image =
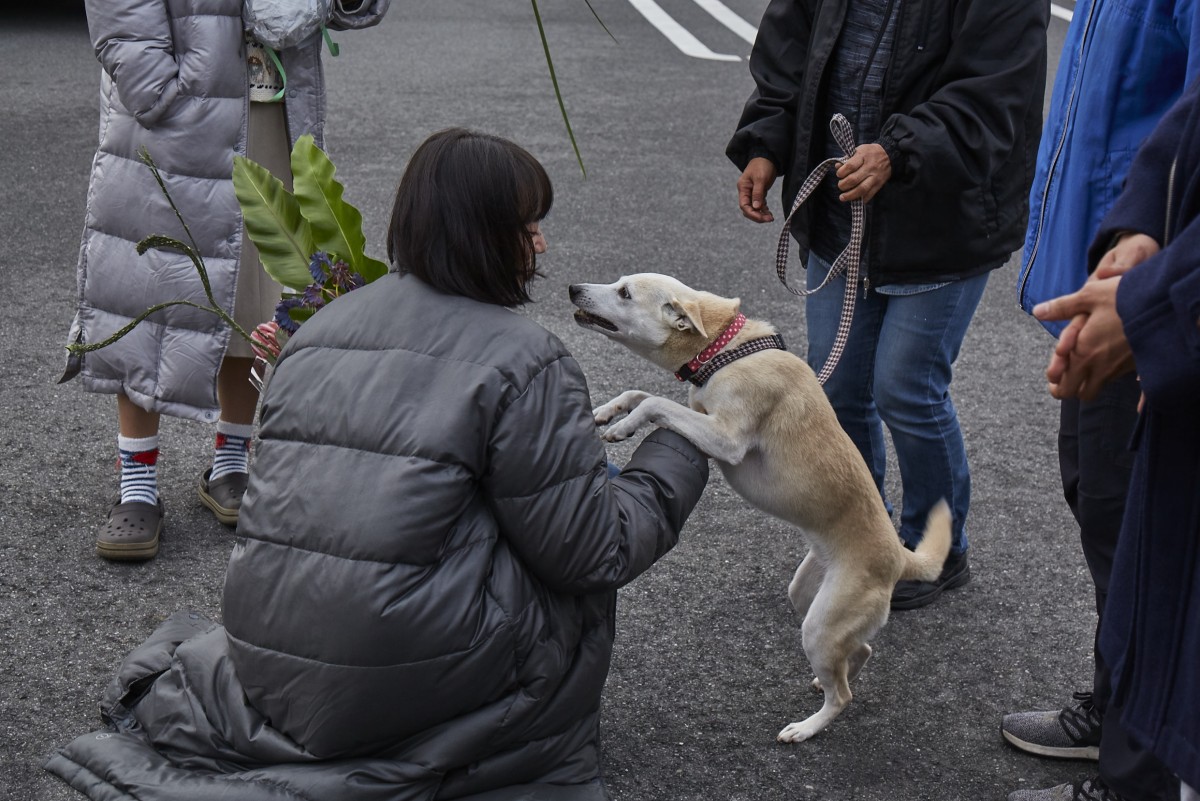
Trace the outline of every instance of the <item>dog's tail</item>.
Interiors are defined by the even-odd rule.
[[[901,579],[915,579],[932,583],[937,579],[942,570],[951,545],[951,535],[952,515],[947,503],[943,498],[932,508],[928,516],[922,539],[915,551],[903,550],[907,558]]]

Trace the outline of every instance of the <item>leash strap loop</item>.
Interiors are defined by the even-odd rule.
[[[851,229],[849,242],[833,263],[823,282],[814,289],[796,289],[788,285],[786,277],[790,243],[790,231],[792,216],[820,184],[828,172],[835,171],[844,159],[830,158],[820,163],[804,181],[783,224],[776,255],[776,271],[780,281],[794,296],[808,296],[822,290],[830,281],[845,273],[846,281],[842,309],[833,346],[817,377],[823,386],[836,367],[845,348],[852,322],[856,291],[861,263],[861,252],[865,223],[864,201],[860,200],[850,201]],[[853,128],[843,115],[835,114],[830,122],[830,132],[848,160],[856,149]]]

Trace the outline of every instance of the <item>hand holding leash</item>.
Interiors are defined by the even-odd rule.
[[[837,170],[838,188],[842,193],[838,199],[844,202],[856,201],[869,202],[888,181],[892,173],[890,158],[882,146],[874,143],[857,146],[853,153]]]
[[[843,115],[835,114],[830,123],[830,131],[845,155],[845,159],[830,158],[822,162],[811,172],[802,185],[783,225],[777,250],[776,268],[779,279],[790,292],[799,296],[807,296],[815,293],[844,272],[846,277],[843,306],[833,347],[818,376],[818,381],[823,385],[835,369],[846,344],[851,325],[861,259],[861,250],[865,226],[864,200],[847,196],[851,207],[851,229],[849,242],[833,263],[824,281],[817,288],[810,290],[797,290],[787,284],[786,274],[790,242],[790,226],[792,217],[803,203],[814,191],[830,170],[837,169],[840,174],[844,166],[847,170],[847,180],[852,176],[857,176],[864,171],[856,159],[856,149],[852,127]],[[874,185],[874,179],[867,188],[863,177],[851,190],[861,189],[864,193]],[[872,155],[868,148],[860,157],[864,167]],[[871,166],[867,171],[880,169],[877,159],[871,158]],[[887,162],[887,173],[890,178],[890,162],[884,152],[883,157]],[[870,193],[871,197],[884,184],[883,180]]]

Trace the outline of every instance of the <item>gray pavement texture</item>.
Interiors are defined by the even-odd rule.
[[[1088,763],[1040,761],[1002,745],[997,724],[1007,710],[1058,707],[1090,679],[1094,600],[1073,525],[1060,494],[1055,447],[1057,410],[1041,376],[1052,340],[1014,305],[1015,262],[995,273],[957,366],[955,393],[975,477],[970,526],[973,581],[923,610],[895,614],[874,642],[876,654],[857,681],[848,711],[811,742],[785,746],[773,740],[780,727],[818,708],[785,588],[804,550],[796,531],[747,507],[716,474],[675,551],[620,593],[618,643],[603,709],[605,776],[617,801],[808,799],[1001,799],[1014,788],[1048,786],[1088,774]],[[751,84],[745,66],[686,59],[622,1],[595,4],[619,42],[608,39],[582,3],[542,4],[557,68],[589,171],[583,179],[563,133],[528,3],[487,0],[406,0],[374,31],[339,35],[344,54],[329,63],[329,148],[351,200],[364,211],[371,250],[380,256],[392,193],[408,154],[429,132],[458,123],[512,137],[542,158],[556,184],[557,204],[544,225],[551,246],[529,315],[559,335],[580,360],[598,403],[631,386],[683,398],[674,380],[572,324],[565,288],[574,281],[608,281],[631,271],[658,271],[742,300],[746,313],[774,321],[797,351],[804,347],[803,306],[779,285],[772,270],[776,226],[756,227],[740,219],[734,196],[735,171],[721,153]],[[210,429],[164,418],[161,475],[169,526],[160,557],[147,565],[110,564],[93,555],[94,534],[116,490],[114,401],[57,383],[75,291],[74,271],[97,121],[98,73],[78,5],[62,2],[0,17],[0,134],[7,190],[0,200],[0,343],[0,798],[64,801],[78,796],[40,768],[53,748],[98,725],[97,698],[123,656],[169,614],[186,607],[219,617],[222,579],[233,536],[201,507],[193,486],[209,455]],[[695,9],[663,3],[717,49],[745,54],[749,48]],[[756,22],[764,0],[730,1],[735,11]],[[621,462],[632,446],[622,445],[611,456]]]

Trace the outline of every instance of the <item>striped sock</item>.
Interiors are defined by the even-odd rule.
[[[118,435],[118,444],[121,476],[120,485],[121,503],[140,502],[156,505],[158,500],[157,475],[158,435],[142,438],[130,438]]]
[[[253,432],[253,426],[249,424],[242,425],[218,420],[213,464],[209,479],[211,481],[228,474],[239,472],[248,472],[248,462],[250,443]]]

